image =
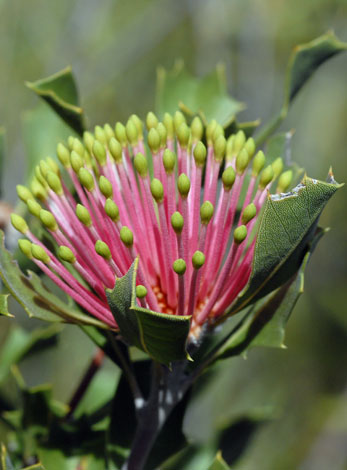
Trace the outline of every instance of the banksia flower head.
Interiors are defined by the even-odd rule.
[[[35,262],[39,268],[84,309],[111,327],[117,327],[107,301],[105,288],[112,289],[119,278],[125,275],[135,259],[139,257],[136,285],[137,304],[160,313],[191,317],[191,334],[197,336],[203,323],[212,323],[224,313],[247,283],[251,272],[256,236],[257,219],[273,181],[278,178],[278,190],[283,193],[290,185],[292,176],[289,171],[282,173],[283,165],[280,159],[266,167],[263,151],[256,152],[254,141],[240,131],[226,139],[223,128],[214,120],[205,128],[197,116],[189,127],[182,113],[178,112],[173,117],[166,113],[161,123],[152,112],[147,115],[145,133],[141,120],[133,114],[126,124],[97,126],[94,133],[84,132],[83,142],[70,136],[67,145],[60,143],[56,149],[62,169],[50,157],[38,164],[30,189],[23,186],[17,187],[19,197],[27,204],[28,211],[39,219],[57,245],[54,251],[46,246],[33,234],[25,220],[16,214],[12,214],[12,223],[26,238],[19,241],[20,250]]]

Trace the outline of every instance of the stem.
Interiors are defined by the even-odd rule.
[[[70,419],[73,414],[84,395],[88,387],[96,373],[99,369],[102,364],[104,357],[104,352],[100,349],[98,349],[91,362],[84,375],[83,376],[81,381],[74,393],[69,403],[69,411],[67,415],[66,414],[66,419]]]

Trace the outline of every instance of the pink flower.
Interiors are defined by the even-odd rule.
[[[107,302],[104,288],[113,288],[117,278],[125,275],[135,258],[140,257],[137,275],[137,300],[142,306],[161,313],[192,316],[191,333],[198,335],[201,325],[220,317],[245,286],[250,276],[256,237],[257,219],[273,180],[282,172],[282,163],[280,159],[263,169],[266,160],[261,150],[256,154],[253,138],[247,139],[242,131],[225,139],[223,128],[214,121],[206,127],[207,149],[202,142],[204,128],[199,118],[195,118],[189,128],[182,113],[177,112],[174,118],[167,114],[161,124],[152,112],[147,115],[147,140],[150,152],[146,151],[141,120],[134,114],[124,126],[118,122],[114,130],[108,125],[95,127],[95,135],[84,133],[84,145],[76,138],[70,137],[68,147],[58,144],[57,155],[65,170],[62,172],[50,157],[39,164],[30,190],[18,185],[18,194],[27,205],[29,212],[40,219],[57,244],[56,254],[39,240],[20,216],[12,214],[12,224],[28,238],[19,241],[20,249],[36,263],[39,268],[84,309],[111,327],[117,327]],[[283,192],[290,184],[291,172],[283,172],[279,179],[278,190]]]

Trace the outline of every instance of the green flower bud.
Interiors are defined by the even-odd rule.
[[[19,239],[18,242],[18,246],[21,252],[30,259],[32,259],[31,244],[32,243],[28,240],[26,239]]]
[[[232,189],[235,179],[235,172],[232,166],[229,166],[229,167],[225,169],[222,175],[222,180],[224,188],[226,191],[230,191]]]
[[[204,265],[205,261],[205,256],[202,252],[197,250],[193,255],[192,260],[192,264],[194,268],[195,269],[199,269]]]
[[[76,151],[72,150],[70,157],[71,166],[75,173],[78,174],[79,170],[83,167],[84,163],[82,156],[78,153]]]
[[[127,146],[127,140],[126,131],[124,126],[122,123],[118,122],[115,127],[115,134],[116,138],[123,148]]]
[[[104,126],[104,130],[106,138],[106,141],[109,142],[109,140],[113,137],[115,137],[115,134],[113,129],[110,124],[106,123]]]
[[[78,175],[80,183],[90,192],[94,190],[94,180],[92,175],[88,170],[84,168],[80,168]]]
[[[116,163],[118,163],[122,162],[122,147],[120,143],[115,138],[111,138],[109,142],[109,148],[111,155],[112,156]]]
[[[212,138],[213,144],[220,136],[224,137],[224,131],[223,127],[219,124],[217,123],[213,131]]]
[[[26,203],[29,211],[31,214],[37,217],[39,217],[40,212],[42,208],[41,206],[36,200],[32,199],[28,199]]]
[[[59,246],[58,251],[58,255],[60,259],[71,264],[73,264],[76,262],[76,258],[71,249],[66,246]]]
[[[214,211],[214,207],[212,203],[210,201],[206,201],[201,205],[200,212],[201,223],[207,225],[210,221],[213,216]]]
[[[54,232],[57,231],[58,227],[58,225],[55,218],[52,213],[47,210],[41,209],[40,214],[39,212],[39,217],[41,221],[49,230]]]
[[[95,140],[93,147],[93,153],[96,159],[101,166],[104,166],[106,163],[106,150],[104,144],[99,141],[100,140]]]
[[[25,186],[21,185],[17,185],[16,188],[18,196],[23,202],[27,202],[28,199],[32,199],[33,197],[33,196],[30,190]]]
[[[182,259],[176,259],[173,264],[173,269],[177,275],[184,275],[186,271],[186,262]]]
[[[138,133],[137,128],[133,120],[129,119],[127,122],[126,127],[125,126],[127,138],[131,146],[137,145],[138,141]]]
[[[292,170],[287,170],[280,175],[276,191],[278,193],[283,193],[287,192],[292,182],[293,176],[293,174]]]
[[[264,154],[260,149],[255,156],[253,162],[252,171],[252,175],[253,177],[257,177],[260,172],[263,168],[265,164],[266,159]]]
[[[158,126],[158,119],[154,113],[149,111],[146,117],[146,126],[148,131],[150,131],[150,129],[155,128]]]
[[[193,153],[196,165],[200,167],[203,167],[205,163],[207,153],[205,145],[200,141],[199,140],[195,146]]]
[[[177,131],[177,138],[179,143],[182,148],[186,149],[188,146],[188,144],[190,136],[190,130],[186,123],[184,122],[182,122]]]
[[[72,150],[74,141],[75,138],[73,136],[69,136],[67,141],[68,145],[68,147],[71,151]]]
[[[174,129],[176,133],[177,133],[182,123],[186,123],[186,120],[182,112],[178,111],[176,111],[173,119]]]
[[[155,128],[151,128],[149,131],[148,136],[148,144],[152,153],[155,154],[157,153],[160,147],[160,137],[159,133]]]
[[[250,159],[252,158],[255,153],[256,147],[254,139],[251,137],[249,138],[248,138],[244,146],[247,151],[248,154]]]
[[[172,227],[176,234],[181,234],[182,231],[184,226],[184,220],[182,215],[177,211],[173,213],[171,217],[171,223]]]
[[[234,241],[236,244],[240,244],[246,239],[247,235],[247,229],[245,225],[241,225],[234,230]]]
[[[248,165],[249,161],[249,156],[246,150],[243,148],[238,154],[236,158],[236,170],[239,175],[243,174]]]
[[[241,218],[242,224],[247,225],[247,223],[253,219],[256,215],[256,207],[253,202],[252,204],[247,205],[244,210]]]
[[[60,142],[57,146],[57,154],[58,158],[61,163],[65,168],[69,168],[70,166],[70,153],[68,149],[61,143]]]
[[[101,240],[97,240],[95,244],[95,250],[97,254],[107,260],[110,260],[111,258],[111,253],[109,248],[107,244]]]
[[[176,157],[175,153],[168,149],[166,149],[163,154],[163,162],[165,170],[167,174],[172,174],[174,171],[176,161]]]
[[[44,249],[40,246],[36,244],[32,244],[31,247],[31,252],[33,257],[38,260],[46,264],[50,263],[50,261],[51,261],[49,256]]]
[[[59,196],[63,194],[63,190],[60,178],[57,175],[51,171],[50,170],[47,174],[47,182],[51,190],[55,192]]]
[[[105,203],[105,207],[104,208],[107,215],[112,221],[117,222],[119,221],[119,211],[118,207],[115,202],[111,199],[107,199]]]
[[[241,150],[245,144],[246,140],[246,137],[243,131],[241,130],[240,130],[236,133],[235,138],[233,145],[233,149],[235,154],[236,154],[241,151]]]
[[[145,178],[147,176],[148,172],[148,166],[146,157],[141,153],[139,153],[135,156],[134,160],[134,164],[135,168],[141,177]]]
[[[201,140],[203,135],[203,129],[204,131],[203,125],[201,119],[197,116],[195,116],[191,124],[191,131],[192,141],[195,143]]]
[[[167,132],[167,137],[172,140],[174,136],[174,125],[172,116],[169,113],[165,113],[164,115],[163,122],[166,128]]]
[[[85,149],[84,145],[81,143],[79,139],[75,138],[73,143],[72,150],[76,152],[82,157],[83,157]]]
[[[38,181],[44,186],[48,185],[47,184],[46,181],[41,172],[39,165],[38,164],[35,168],[35,175]]]
[[[59,176],[60,174],[60,170],[58,165],[54,159],[49,156],[49,157],[46,158],[47,164],[48,164],[51,171],[52,171]]]
[[[48,167],[50,166],[43,160],[41,160],[39,164],[40,168],[41,175],[45,178],[46,178],[47,172],[52,170]]]
[[[274,172],[274,179],[275,179],[282,173],[284,165],[283,166],[283,161],[281,157],[279,157],[272,163],[272,167]]]
[[[87,208],[80,204],[77,204],[75,211],[76,211],[76,215],[80,222],[87,227],[90,227],[92,224],[92,222],[90,214]]]
[[[102,194],[107,198],[108,198],[112,197],[113,193],[113,190],[111,182],[105,177],[102,174],[99,179],[99,187]]]
[[[182,198],[187,198],[190,190],[190,181],[186,174],[182,173],[183,174],[180,174],[178,178],[177,183],[178,190]]]
[[[36,198],[42,201],[45,201],[47,197],[47,192],[46,190],[36,178],[34,178],[31,183],[30,186],[32,192],[35,198]]]
[[[85,131],[83,135],[83,139],[84,143],[90,154],[92,153],[92,151],[95,139],[93,135],[93,134],[89,133],[91,132]]]
[[[162,185],[161,181],[155,178],[153,178],[153,179],[151,182],[150,187],[153,198],[155,199],[157,203],[161,203],[163,201],[164,195],[163,185]]]
[[[145,286],[141,285],[137,285],[139,286],[136,286],[136,297],[140,299],[144,298],[147,294],[147,290]]]
[[[273,165],[268,165],[262,172],[260,178],[259,186],[262,190],[272,181],[274,176],[274,172],[272,166]]]
[[[164,149],[166,147],[167,143],[167,132],[166,128],[163,123],[159,122],[157,128],[156,128],[159,134],[160,138],[160,148]]]
[[[129,248],[130,247],[133,245],[133,234],[131,230],[126,226],[123,226],[120,231],[120,237],[125,246]]]
[[[206,136],[207,142],[209,146],[212,146],[213,140],[213,134],[215,129],[217,125],[217,121],[213,119],[207,126],[206,131]]]
[[[222,134],[220,134],[214,141],[213,147],[214,149],[214,157],[217,162],[221,162],[223,159],[225,154],[226,146],[226,140]]]
[[[95,126],[94,132],[97,142],[98,140],[101,144],[106,145],[107,141],[107,139],[106,134],[104,130],[101,126],[97,125],[98,126]]]
[[[131,119],[135,125],[137,130],[138,138],[142,140],[143,138],[143,124],[139,117],[136,114],[132,114],[131,117]]]

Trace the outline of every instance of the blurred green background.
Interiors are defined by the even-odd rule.
[[[91,0],[0,0],[0,125],[8,130],[5,164],[2,170],[3,200],[16,204],[15,185],[25,179],[27,152],[37,152],[31,141],[31,110],[38,106],[38,98],[23,84],[49,75],[71,64],[79,87],[81,103],[88,117],[88,126],[125,119],[134,112],[143,117],[154,107],[156,69],[159,64],[171,68],[176,58],[183,58],[189,70],[197,75],[203,75],[221,61],[226,63],[229,90],[235,98],[247,103],[248,107],[239,117],[244,120],[260,118],[265,122],[281,105],[285,67],[292,48],[332,29],[341,40],[347,41],[347,0],[203,0],[102,0],[98,2]],[[250,434],[248,452],[235,462],[235,470],[347,470],[347,269],[346,265],[347,243],[346,190],[342,189],[335,197],[322,215],[321,224],[332,228],[318,246],[307,271],[304,296],[300,299],[287,330],[287,350],[256,349],[251,351],[247,360],[240,358],[230,360],[218,366],[214,382],[203,390],[189,410],[185,427],[191,438],[205,444],[217,429],[235,417],[247,415],[268,416],[270,420]],[[338,182],[347,181],[347,54],[341,54],[323,65],[297,97],[281,130],[295,129],[292,145],[293,158],[313,177],[324,179],[331,164]],[[34,355],[21,363],[21,370],[29,386],[47,381],[53,382],[55,398],[67,401],[94,350],[93,346],[76,327],[67,326],[62,333],[58,347],[47,352],[44,358]],[[29,329],[39,326],[37,321],[28,320],[20,307],[10,304],[17,313],[15,321]],[[113,366],[106,364],[97,386],[115,379]],[[0,340],[4,339],[14,321],[0,318]],[[45,142],[52,152],[57,142]]]

